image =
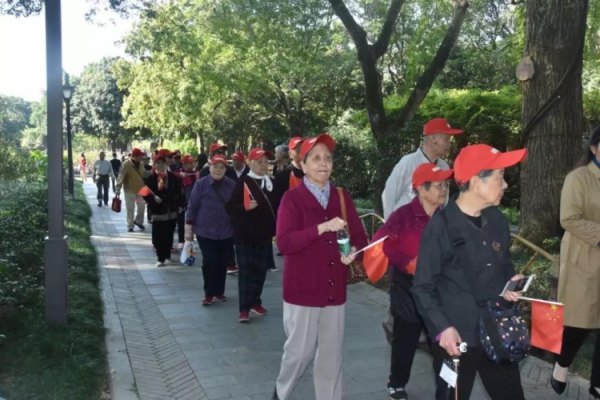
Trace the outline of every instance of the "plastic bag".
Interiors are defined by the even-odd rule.
[[[196,252],[194,246],[194,242],[190,241],[186,241],[180,255],[180,262],[185,265],[192,266],[194,265],[195,261],[195,256]]]

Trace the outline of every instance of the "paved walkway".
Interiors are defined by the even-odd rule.
[[[282,323],[281,272],[268,272],[263,295],[264,306],[269,310],[268,316],[252,319],[250,324],[238,324],[237,276],[228,276],[226,291],[229,301],[202,308],[203,286],[199,258],[194,267],[175,265],[158,269],[150,240],[150,224],[144,232],[128,233],[125,224],[125,211],[118,215],[106,207],[98,208],[95,199],[95,187],[89,183],[84,187],[93,211],[92,225],[93,241],[97,249],[102,278],[110,369],[113,400],[179,399],[201,400],[205,399],[270,400],[279,368],[285,338]],[[385,293],[365,284],[350,287],[346,312],[346,333],[344,341],[344,400],[382,400],[388,398],[385,388],[389,369],[390,349],[386,342],[380,325],[385,313],[387,298]],[[544,400],[558,398],[549,386],[550,365],[530,357],[522,366],[523,381],[528,399]],[[420,351],[416,355],[410,383],[407,387],[411,400],[433,399],[434,387],[430,356]],[[292,400],[314,399],[311,365],[295,390]],[[572,376],[565,399],[587,399],[588,382]],[[478,382],[471,399],[487,399]],[[282,257],[275,258],[281,269]]]

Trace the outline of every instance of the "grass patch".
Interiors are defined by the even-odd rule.
[[[107,362],[104,342],[105,336],[103,317],[103,305],[99,287],[99,275],[95,250],[91,243],[89,221],[91,213],[80,183],[76,181],[76,199],[67,198],[65,207],[66,233],[69,237],[68,249],[69,271],[69,321],[64,327],[56,328],[47,326],[44,319],[44,307],[43,298],[38,296],[35,300],[23,306],[11,310],[0,317],[0,332],[7,336],[0,348],[0,380],[1,394],[11,400],[48,399],[91,400],[100,399],[107,383]],[[43,252],[39,256],[39,263],[43,263]]]

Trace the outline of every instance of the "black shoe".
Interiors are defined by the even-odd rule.
[[[102,207],[102,202],[99,202],[98,205],[98,207]]]
[[[108,202],[104,202],[104,205],[107,206],[108,206]]]
[[[135,224],[139,229],[143,231],[145,230],[145,226],[142,224],[135,223]]]
[[[387,387],[390,400],[408,400],[408,397],[406,392],[404,388],[394,388],[389,385]]]
[[[279,400],[278,394],[277,393],[277,389],[275,388],[272,399],[270,400]]]
[[[561,394],[565,391],[567,383],[556,380],[552,375],[550,381],[550,382],[553,389],[556,393],[560,395]],[[590,388],[590,394],[592,394],[592,388]]]
[[[133,232],[134,231],[133,228],[128,228],[128,232]]]
[[[590,396],[591,396],[595,399],[600,399],[600,393],[596,390],[594,386],[590,386],[589,391]]]

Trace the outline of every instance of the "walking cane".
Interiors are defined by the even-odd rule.
[[[452,360],[455,370],[457,376],[456,380],[455,391],[455,399],[453,400],[459,400],[458,387],[458,381],[459,367],[460,361],[459,357],[455,356]],[[461,353],[466,353],[467,349],[467,343],[463,342],[459,344],[458,343],[457,347]]]

